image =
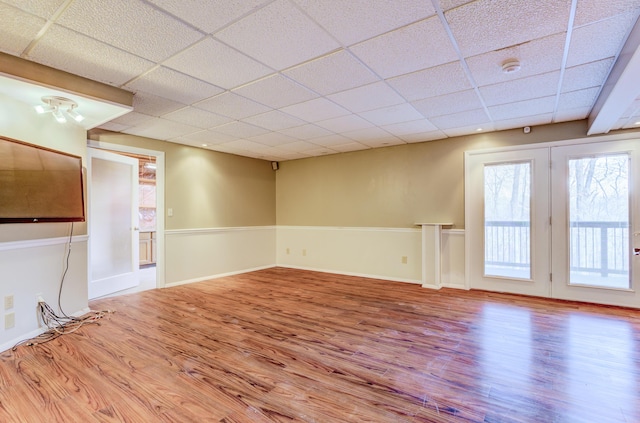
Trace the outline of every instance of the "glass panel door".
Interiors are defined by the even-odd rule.
[[[614,154],[604,156],[572,158],[568,159],[569,177],[569,261],[569,284],[629,289],[630,285],[629,258],[629,154]]]
[[[484,250],[485,254],[484,269],[485,275],[524,279],[531,279],[531,240],[530,236],[531,218],[531,163],[526,161],[521,163],[491,164],[485,164],[484,171]]]
[[[467,285],[472,288],[539,296],[548,296],[550,292],[549,283],[549,198],[548,194],[549,174],[549,148],[537,148],[498,152],[468,152],[465,159],[465,249]]]
[[[633,237],[633,228],[638,226],[638,193],[630,188],[640,186],[640,173],[638,167],[638,157],[640,150],[638,141],[618,141],[558,147],[551,148],[552,164],[552,245],[553,251],[552,270],[553,276],[552,295],[557,298],[620,305],[640,306],[640,299],[633,290],[638,277],[638,259],[632,258],[633,244],[638,242],[638,237]]]

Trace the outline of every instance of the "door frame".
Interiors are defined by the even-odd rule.
[[[467,164],[470,156],[491,153],[498,153],[508,151],[525,150],[530,149],[589,144],[617,141],[636,140],[640,140],[640,134],[636,132],[632,133],[627,133],[576,138],[574,139],[548,142],[543,141],[509,146],[492,147],[473,150],[464,151],[464,170],[465,174],[464,178],[465,196],[465,232],[471,227],[471,217],[467,205],[471,203],[471,185],[468,176]],[[471,256],[476,253],[467,236],[465,239],[465,281],[464,288],[468,290],[471,289]],[[631,307],[640,307],[640,303]],[[636,287],[640,291],[640,286]]]
[[[116,152],[131,153],[155,157],[156,163],[156,229],[157,241],[156,276],[156,288],[165,288],[165,282],[165,203],[165,153],[162,151],[152,150],[92,140],[87,140],[87,146],[92,148],[110,150]]]

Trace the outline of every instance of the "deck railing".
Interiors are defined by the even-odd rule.
[[[571,222],[570,227],[570,255],[571,271],[594,273],[604,276],[611,274],[627,274],[629,269],[629,227],[627,222],[583,221],[585,222]],[[519,221],[486,221],[485,226],[485,265],[521,268],[530,266],[530,229],[529,222]]]

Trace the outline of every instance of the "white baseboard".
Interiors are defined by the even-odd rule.
[[[318,272],[334,274],[367,278],[372,279],[376,279],[396,282],[416,284],[421,284],[420,280],[409,279],[399,278],[392,278],[385,276],[376,275],[359,273],[338,271],[327,269],[316,268],[281,264],[276,267],[293,269],[302,270],[314,271]]]
[[[270,265],[257,267],[248,269],[244,269],[236,271],[218,274],[186,280],[179,281],[171,283],[165,284],[164,288],[168,288],[199,282],[230,276],[247,273],[255,271],[267,269],[271,268],[276,267],[275,263],[274,265]]]

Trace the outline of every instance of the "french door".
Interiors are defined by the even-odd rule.
[[[634,287],[640,273],[640,258],[634,255],[634,248],[640,248],[638,188],[640,184],[640,149],[638,141],[614,141],[608,142],[535,148],[485,153],[466,153],[466,254],[468,286],[472,288],[592,302],[640,307],[640,296],[636,295]]]

